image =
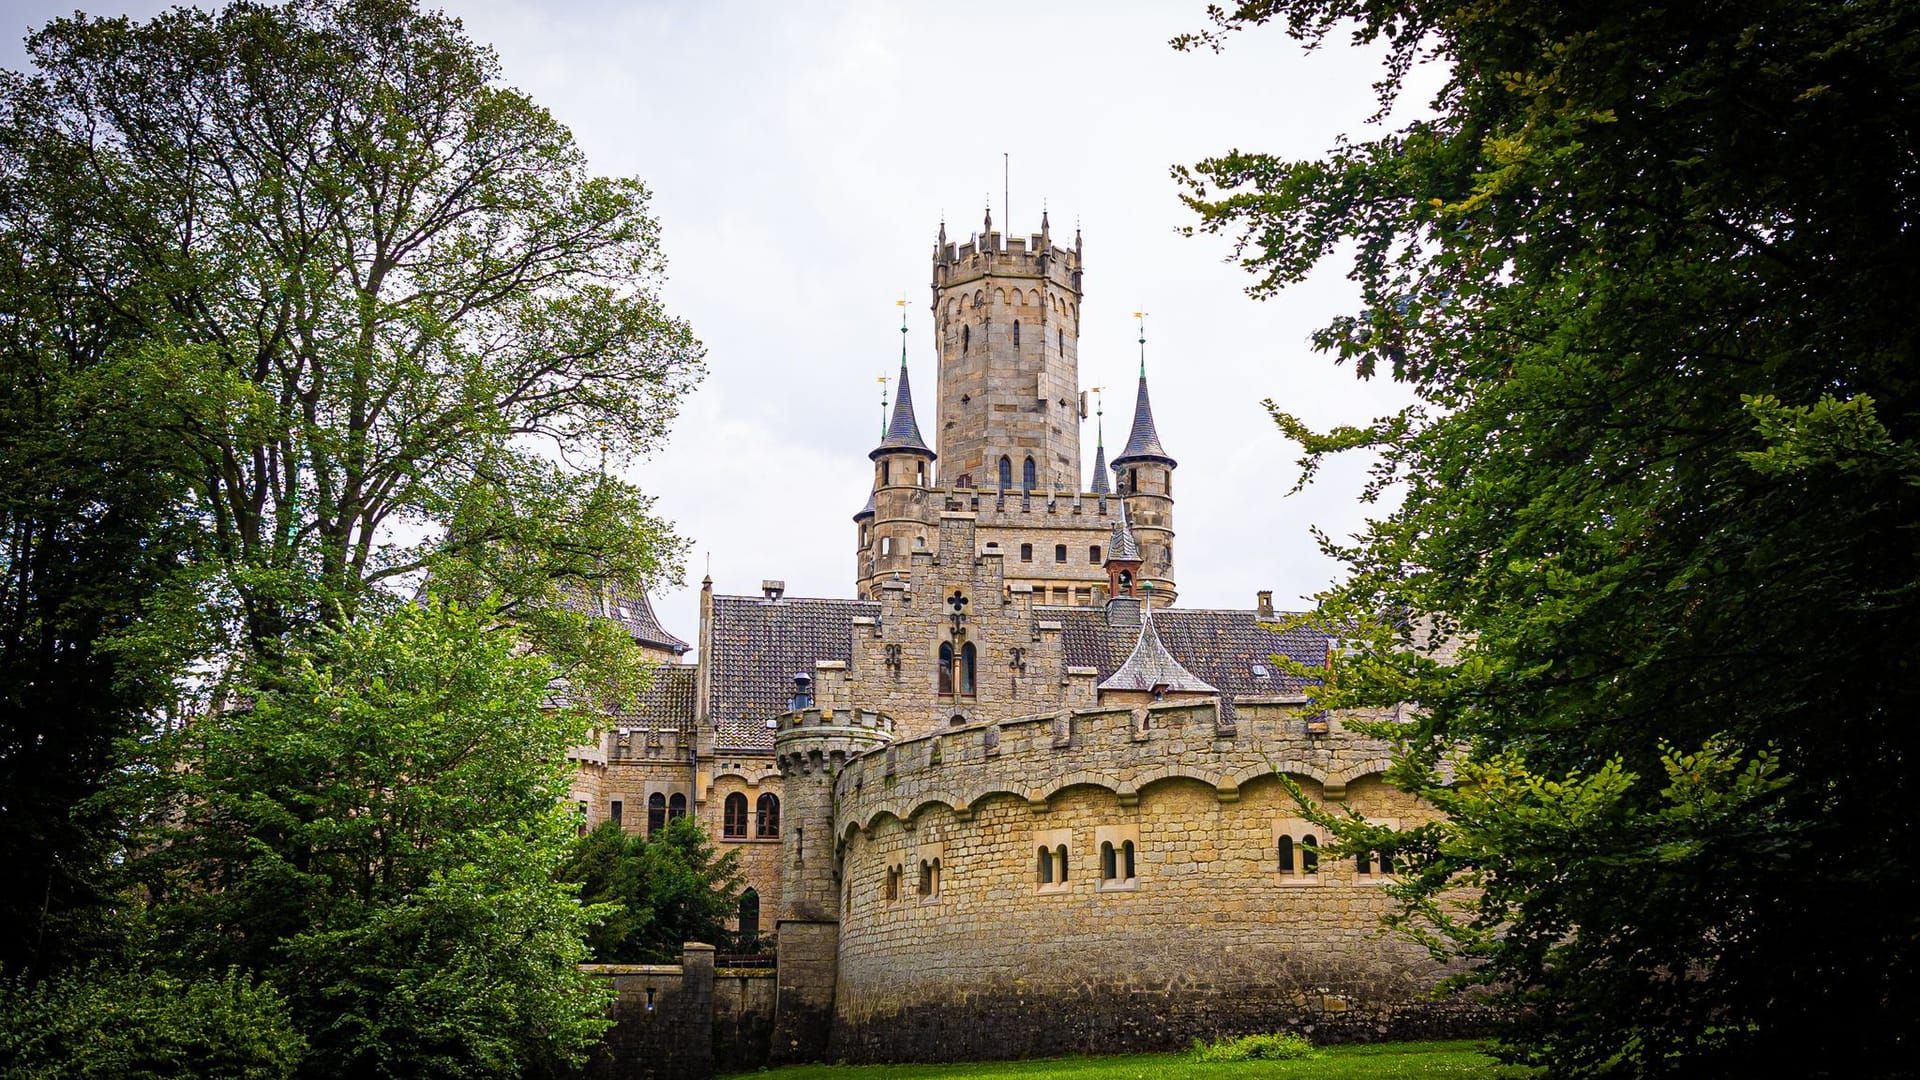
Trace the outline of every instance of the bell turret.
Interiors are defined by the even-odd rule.
[[[1174,579],[1171,475],[1177,464],[1160,443],[1152,412],[1144,359],[1144,315],[1135,313],[1141,320],[1140,338],[1141,360],[1133,423],[1126,446],[1112,462],[1120,496],[1124,499],[1139,543],[1142,563],[1140,577],[1149,582],[1164,604],[1170,606],[1177,595]]]

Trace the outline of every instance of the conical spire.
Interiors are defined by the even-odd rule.
[[[1121,454],[1111,463],[1117,469],[1136,461],[1158,461],[1172,468],[1178,463],[1166,453],[1159,440],[1152,415],[1145,369],[1144,348],[1144,316],[1141,317],[1140,345],[1141,349],[1140,370],[1135,411],[1129,439]]]
[[[1097,447],[1093,470],[1093,476],[1090,489],[1092,493],[1104,495],[1110,493],[1109,469],[1104,448],[1103,423],[1103,405],[1096,405],[1096,416]],[[1097,402],[1099,388],[1095,388]]]
[[[1150,608],[1143,608],[1141,630],[1136,645],[1124,663],[1107,679],[1099,685],[1098,690],[1170,692],[1218,693],[1215,688],[1191,673],[1168,652],[1161,640],[1153,621]]]
[[[853,520],[857,522],[875,516],[877,509],[877,492],[870,491],[869,497],[863,508],[853,516]]]
[[[936,456],[923,440],[919,430],[913,409],[907,363],[906,337],[907,331],[907,317],[902,300],[902,347],[900,373],[891,420],[880,443],[869,455],[870,459],[876,459],[884,453],[905,451],[923,454],[931,460]]]
[[[1120,515],[1112,527],[1106,554],[1106,562],[1127,561],[1138,563],[1143,560],[1138,542],[1131,529],[1125,500],[1120,501]]]

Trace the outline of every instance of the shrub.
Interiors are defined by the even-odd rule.
[[[239,973],[185,980],[158,973],[113,973],[94,968],[29,987],[17,982],[0,985],[0,1080],[95,1080],[155,1080],[187,1076],[210,1080],[281,1080],[292,1075],[303,1054],[304,1040],[293,1028],[286,1001],[269,985]]]
[[[1192,1060],[1200,1062],[1226,1062],[1230,1061],[1303,1059],[1318,1056],[1306,1036],[1290,1033],[1270,1034],[1258,1034],[1217,1040],[1210,1045],[1196,1038],[1190,1056]]]

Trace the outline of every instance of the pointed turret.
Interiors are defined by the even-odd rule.
[[[1160,443],[1152,413],[1144,360],[1141,364],[1133,423],[1128,441],[1120,455],[1112,463],[1114,468],[1120,469],[1130,464],[1149,461],[1175,467],[1178,463],[1168,455]]]
[[[1190,672],[1168,652],[1161,640],[1153,621],[1150,608],[1143,609],[1140,634],[1134,648],[1124,663],[1097,688],[1102,692],[1125,691],[1152,693],[1156,698],[1172,693],[1215,694],[1218,690]]]
[[[1091,485],[1089,490],[1093,493],[1103,495],[1109,494],[1111,490],[1108,466],[1104,449],[1104,436],[1103,425],[1104,409],[1102,404],[1096,404],[1096,423],[1097,445]],[[1095,387],[1094,392],[1098,401],[1101,388]]]
[[[1141,558],[1141,552],[1136,538],[1132,530],[1125,502],[1120,503],[1120,515],[1112,527],[1105,561],[1109,565],[1119,562],[1131,562],[1138,564]]]
[[[903,310],[901,363],[896,397],[891,418],[880,443],[869,455],[870,460],[877,460],[885,454],[904,452],[924,455],[929,461],[937,456],[926,444],[921,435],[914,412],[907,364],[906,339],[907,327]]]

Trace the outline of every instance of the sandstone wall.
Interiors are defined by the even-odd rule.
[[[1309,737],[1298,703],[1241,704],[1229,725],[1212,701],[1076,713],[959,730],[907,741],[851,762],[839,779],[843,898],[834,1041],[828,1056],[859,1060],[929,1060],[1177,1048],[1198,1037],[1249,1031],[1302,1030],[1321,1040],[1425,1036],[1467,1031],[1482,1019],[1469,1007],[1433,1005],[1422,995],[1443,972],[1416,946],[1381,935],[1385,874],[1359,874],[1352,860],[1322,860],[1314,873],[1280,871],[1276,837],[1312,834],[1274,770],[1293,776],[1310,798],[1338,800],[1371,818],[1400,821],[1424,819],[1430,810],[1377,780],[1386,747],[1340,730]],[[1101,846],[1134,845],[1134,877],[1102,880]],[[1067,847],[1066,880],[1042,881],[1038,851]],[[938,866],[937,884],[925,893],[923,866]]]

